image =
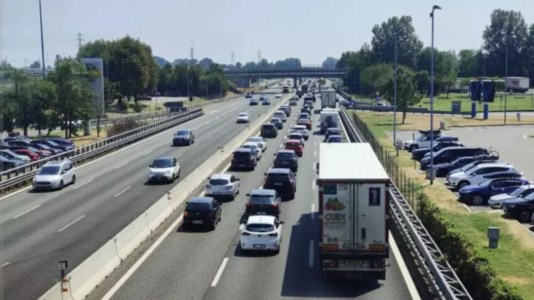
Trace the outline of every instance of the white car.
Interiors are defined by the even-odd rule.
[[[465,186],[470,185],[479,184],[488,179],[482,175],[488,175],[499,172],[514,172],[515,170],[513,166],[508,164],[490,163],[485,164],[481,164],[464,172],[458,172],[447,176],[447,181],[450,186],[460,189]]]
[[[529,184],[531,185],[523,185],[519,187],[515,190],[512,193],[508,194],[505,193],[492,196],[490,198],[488,201],[488,205],[493,208],[502,208],[503,203],[507,200],[519,197],[523,198],[534,192],[534,184]]]
[[[248,123],[249,121],[249,117],[248,113],[244,112],[240,113],[239,113],[237,117],[237,123]]]
[[[34,190],[45,189],[61,189],[65,186],[70,183],[74,184],[76,180],[75,169],[73,163],[69,160],[62,161],[51,161],[42,166],[35,176],[33,180],[32,185]]]
[[[259,161],[261,159],[263,150],[258,146],[258,144],[254,142],[247,142],[240,147],[242,148],[248,148],[252,149],[253,153],[257,154],[256,155],[256,159]]]
[[[215,198],[224,197],[230,197],[231,200],[234,200],[240,189],[240,179],[231,174],[227,173],[221,173],[212,175],[206,187],[205,195],[211,197]]]
[[[307,140],[309,139],[309,132],[306,128],[306,126],[302,125],[296,125],[292,127],[292,132],[296,132],[301,134],[304,139]]]
[[[175,157],[159,157],[154,160],[152,164],[149,165],[150,171],[149,170],[148,181],[149,183],[161,181],[172,182],[180,176],[180,166]]]
[[[279,252],[281,240],[282,240],[282,224],[275,216],[259,215],[249,216],[244,228],[241,230],[240,244],[241,250],[246,251],[246,250],[269,251]]]
[[[262,150],[262,153],[266,152],[267,148],[267,143],[265,139],[263,137],[259,136],[253,136],[248,138],[247,142],[254,142],[258,144]]]
[[[279,93],[275,95],[275,98],[282,98],[282,94]]]

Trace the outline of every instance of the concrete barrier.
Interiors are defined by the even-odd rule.
[[[203,186],[206,180],[231,157],[233,150],[243,144],[250,136],[254,135],[279,107],[288,101],[290,95],[287,95],[278,101],[272,101],[273,105],[268,111],[260,115],[258,119],[249,125],[238,135],[220,149],[179,183],[121,231],[111,240],[105,244],[67,275],[69,288],[67,292],[62,292],[62,283],[58,282],[39,298],[43,300],[54,300],[83,299],[107,277],[129,255],[155,230],[185,201],[193,196],[194,192]]]

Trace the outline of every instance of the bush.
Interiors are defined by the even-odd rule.
[[[140,123],[130,119],[124,119],[122,120],[116,120],[112,121],[112,125],[107,129],[107,136],[110,137],[120,134],[127,131],[132,130],[138,127],[145,125],[145,124]]]
[[[142,111],[145,106],[146,105],[143,105],[139,103],[135,103],[132,105],[132,109],[133,107],[134,112],[139,113]]]

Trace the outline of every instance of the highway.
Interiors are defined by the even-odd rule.
[[[168,233],[155,243],[160,243],[140,265],[131,269],[114,285],[109,283],[101,285],[114,288],[104,290],[98,289],[87,299],[254,299],[309,298],[319,299],[334,298],[379,299],[415,299],[409,290],[411,280],[407,283],[398,261],[398,254],[392,251],[386,281],[381,282],[365,280],[360,282],[348,280],[323,280],[318,262],[319,225],[317,218],[318,203],[315,185],[316,173],[314,167],[318,157],[319,144],[324,136],[314,135],[306,142],[304,154],[299,160],[299,171],[297,175],[297,191],[295,199],[283,202],[281,220],[284,221],[280,254],[242,254],[238,246],[240,221],[245,207],[246,193],[262,185],[264,178],[264,174],[273,163],[274,155],[283,142],[283,135],[279,135],[277,139],[268,139],[268,149],[254,172],[231,172],[241,179],[241,192],[234,201],[223,203],[222,220],[214,231],[198,230],[184,231],[179,224],[169,229]],[[293,106],[292,116],[284,126],[284,132],[291,126],[300,110]],[[314,120],[316,125],[319,117],[316,113]]]
[[[181,166],[181,178],[185,178],[188,174],[241,131],[245,124],[235,124],[236,117],[239,112],[249,112],[251,123],[262,113],[268,110],[271,106],[249,106],[247,101],[242,97],[231,101],[210,105],[206,115],[151,137],[80,167],[76,169],[77,180],[75,185],[66,186],[65,190],[35,193],[27,189],[0,198],[0,225],[2,229],[0,243],[0,299],[36,299],[60,279],[56,264],[61,260],[68,260],[70,271],[148,208],[181,180],[176,180],[174,184],[146,185],[148,166],[155,157],[170,155],[176,156]],[[179,129],[192,129],[196,137],[195,145],[184,147],[171,147],[172,134]]]

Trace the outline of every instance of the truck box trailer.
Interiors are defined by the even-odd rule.
[[[321,107],[324,108],[328,107],[329,108],[335,108],[336,106],[336,94],[335,90],[329,87],[321,90]]]
[[[338,110],[336,109],[328,108],[324,108],[320,113],[320,130],[321,134],[324,134],[327,130],[329,128],[339,128],[339,122],[340,122]]]
[[[503,77],[504,83],[505,81],[506,90],[510,92],[515,92],[524,93],[528,91],[530,86],[529,78],[527,77]]]
[[[388,228],[388,208],[389,194],[388,190],[390,179],[371,147],[369,143],[321,143],[320,148],[318,188],[319,186],[320,261],[324,277],[344,276],[371,277],[384,280],[386,272],[386,262],[389,257]]]

